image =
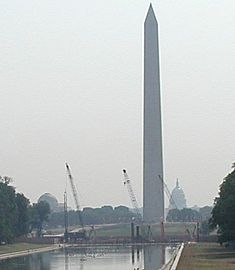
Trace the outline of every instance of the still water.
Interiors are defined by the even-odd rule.
[[[76,270],[133,270],[138,268],[148,270],[159,270],[163,264],[169,260],[175,248],[172,246],[150,245],[149,246],[137,247],[106,247],[84,248],[70,248],[64,251],[57,251],[32,255],[11,259],[4,261],[0,261],[0,269],[5,270]]]

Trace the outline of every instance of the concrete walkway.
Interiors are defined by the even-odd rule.
[[[62,248],[59,244],[55,245],[40,248],[34,249],[30,249],[22,251],[15,252],[2,254],[0,256],[0,260],[3,260],[17,257],[30,255],[30,254],[46,252],[57,250]]]
[[[181,256],[182,252],[184,248],[184,243],[183,243],[177,247],[168,263],[167,263],[159,270],[176,270],[179,262],[179,260]]]

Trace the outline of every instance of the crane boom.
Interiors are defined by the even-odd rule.
[[[68,218],[67,203],[67,193],[65,190],[64,195],[64,224],[65,230],[64,235],[65,241],[67,244],[68,238]]]
[[[77,212],[78,212],[79,222],[82,228],[84,228],[84,226],[81,214],[80,209],[78,198],[78,195],[76,187],[74,183],[74,182],[71,172],[70,168],[68,164],[69,163],[66,163],[66,167],[68,175],[69,178],[72,191],[75,204]]]
[[[164,190],[168,198],[170,203],[172,202],[177,210],[178,208],[169,190],[167,185],[163,179],[159,174],[158,176],[161,181],[162,181],[164,188]]]
[[[143,221],[142,220],[142,216],[139,209],[138,203],[133,190],[132,187],[129,176],[128,175],[125,169],[123,169],[124,182],[124,185],[128,186],[127,187],[128,191],[131,201],[133,207],[137,216],[139,222]]]

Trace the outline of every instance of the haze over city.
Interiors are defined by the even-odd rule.
[[[2,27],[0,38],[1,71],[0,82],[1,87],[0,96],[1,147],[0,168],[1,175],[11,176],[17,189],[35,202],[43,192],[50,192],[62,202],[66,179],[65,162],[70,164],[78,189],[82,206],[100,206],[104,204],[120,205],[130,205],[128,194],[122,182],[122,169],[127,168],[138,200],[142,205],[142,149],[143,57],[143,23],[150,1],[118,1],[96,0],[87,2],[69,1],[59,1],[55,2],[26,0],[20,2],[13,0],[0,2],[0,23]],[[177,177],[185,193],[188,205],[211,205],[218,191],[218,186],[230,169],[235,157],[233,118],[235,113],[234,100],[234,65],[235,25],[233,16],[235,11],[235,1],[182,0],[183,1],[152,1],[158,19],[159,29],[162,107],[163,111],[163,133],[165,181],[171,190],[174,186]]]

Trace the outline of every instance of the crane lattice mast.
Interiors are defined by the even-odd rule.
[[[68,164],[69,163],[66,163],[66,167],[68,175],[69,178],[72,191],[75,204],[77,212],[78,212],[79,222],[82,228],[84,228],[84,226],[81,214],[80,209],[78,198],[78,195],[76,187],[72,176],[70,168]]]
[[[68,218],[67,203],[67,193],[65,190],[64,195],[64,224],[65,230],[64,235],[65,241],[67,244],[68,238]]]
[[[139,222],[143,221],[142,220],[142,216],[139,209],[138,203],[133,190],[132,187],[129,176],[128,175],[125,169],[123,169],[124,182],[124,185],[128,186],[127,187],[128,191],[131,201],[133,207],[137,216]]]
[[[164,190],[168,198],[170,203],[172,202],[177,210],[178,208],[169,190],[167,185],[163,179],[159,174],[158,176],[161,181],[162,181],[164,188]]]

